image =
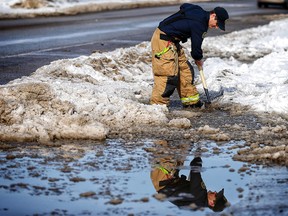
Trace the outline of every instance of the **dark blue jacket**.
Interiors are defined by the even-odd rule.
[[[201,49],[202,44],[205,34],[208,30],[208,26],[210,14],[210,12],[203,10],[200,6],[187,3],[185,3],[180,6],[180,11],[172,15],[165,19],[160,23],[158,28],[169,36],[179,38],[183,42],[187,41],[188,38],[191,38],[191,53],[192,57],[196,60],[200,60],[203,58],[202,47]]]

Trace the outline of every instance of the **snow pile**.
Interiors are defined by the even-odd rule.
[[[222,101],[229,102],[234,102],[250,106],[259,111],[276,112],[288,114],[288,110],[288,58],[287,60],[288,52],[287,19],[278,21],[274,21],[267,25],[259,27],[232,33],[223,36],[212,38],[205,38],[203,48],[208,56],[220,56],[207,59],[204,66],[207,78],[209,88],[218,90],[219,86],[223,86],[225,91],[225,96]],[[248,61],[252,63],[244,63]]]
[[[152,74],[150,64],[151,58],[147,49],[147,42],[128,49],[119,49],[110,53],[97,53],[88,57],[83,56],[75,59],[58,60],[37,70],[32,76],[16,80],[0,88],[0,119],[1,127],[0,140],[8,140],[12,137],[19,141],[36,140],[44,142],[55,139],[104,139],[111,128],[128,128],[133,126],[165,124],[169,121],[166,116],[167,110],[166,106],[146,105],[142,102],[148,103],[151,90]]]

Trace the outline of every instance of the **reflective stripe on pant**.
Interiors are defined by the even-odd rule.
[[[177,50],[176,44],[170,43],[170,49],[157,58],[155,56],[156,53],[160,53],[167,47],[168,41],[162,40],[160,38],[160,34],[166,34],[158,29],[156,29],[151,40],[152,54],[152,66],[154,77],[154,84],[150,104],[164,104],[169,105],[169,99],[173,92],[176,87],[179,95],[183,104],[187,105],[197,103],[199,99],[199,95],[196,87],[192,84],[193,76],[191,71],[187,63],[187,60],[185,55],[183,49]]]

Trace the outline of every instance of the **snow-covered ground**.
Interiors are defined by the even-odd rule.
[[[104,139],[111,128],[129,128],[134,126],[161,125],[170,125],[167,117],[168,109],[163,106],[148,104],[152,89],[153,79],[151,67],[150,42],[144,42],[136,46],[104,53],[95,53],[90,56],[83,56],[72,59],[62,59],[40,68],[30,76],[17,79],[5,85],[0,86],[0,140],[20,140],[36,140],[44,142],[55,139]],[[224,88],[225,94],[219,103],[237,103],[250,106],[252,110],[288,115],[288,50],[288,38],[287,33],[288,19],[282,20],[274,21],[267,25],[211,38],[205,38],[203,48],[206,56],[217,56],[207,58],[204,65],[204,70],[209,90],[214,91]],[[183,44],[189,58],[190,43]],[[198,77],[197,84],[199,91],[203,93],[202,86]]]

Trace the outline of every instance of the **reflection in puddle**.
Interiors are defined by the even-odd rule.
[[[208,207],[215,212],[221,212],[229,204],[224,194],[224,188],[218,192],[207,191],[205,184],[201,176],[202,160],[200,157],[195,157],[190,163],[189,165],[191,169],[188,178],[184,175],[179,176],[180,170],[176,167],[171,167],[169,161],[166,161],[166,163],[159,164],[156,168],[152,170],[151,175],[151,179],[155,188],[158,193],[163,195],[168,198],[170,202],[182,208],[188,208],[195,210],[202,207]],[[181,164],[181,161],[176,161],[180,164]]]
[[[240,198],[248,191],[247,186],[249,179],[243,179],[244,172],[250,170],[250,168],[244,169],[245,165],[240,162],[236,162],[231,159],[237,145],[243,145],[245,142],[232,142],[219,146],[215,143],[208,141],[195,144],[191,147],[176,146],[177,150],[182,153],[174,155],[176,148],[169,156],[162,157],[159,155],[154,160],[154,168],[151,172],[151,178],[154,188],[160,193],[154,197],[160,200],[167,200],[179,207],[179,211],[182,210],[181,215],[190,213],[187,211],[198,211],[196,215],[206,215],[210,213],[223,211],[224,208],[238,202]],[[216,196],[219,202],[214,203]]]
[[[182,143],[150,141],[125,142],[112,140],[100,143],[67,144],[56,147],[44,147],[34,146],[17,148],[13,150],[0,152],[0,176],[1,180],[0,187],[0,215],[7,215],[99,215],[153,215],[191,215],[191,211],[197,211],[197,215],[205,215],[214,213],[213,209],[206,208],[208,200],[203,181],[208,191],[221,191],[224,187],[224,195],[231,206],[224,209],[223,212],[230,209],[239,202],[247,197],[249,190],[249,183],[260,167],[233,161],[232,157],[235,146],[243,145],[243,142],[230,142],[220,146],[210,142],[195,143]],[[165,168],[170,171],[174,169],[172,176],[177,178],[181,183],[174,188],[170,184],[170,178],[159,178],[162,182],[159,189],[156,182],[151,181],[150,175],[156,167],[164,163],[169,164]],[[167,199],[159,198],[159,194],[154,190],[156,184],[156,189],[165,194]],[[196,197],[202,197],[199,205]],[[199,159],[201,156],[202,162],[202,167]]]

